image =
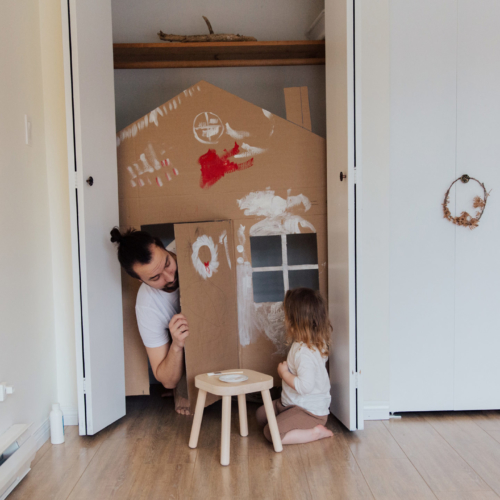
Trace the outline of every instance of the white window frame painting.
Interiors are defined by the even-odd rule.
[[[281,242],[282,266],[272,266],[252,267],[252,273],[264,272],[281,271],[283,274],[284,294],[289,290],[289,271],[300,270],[317,270],[319,279],[319,263],[311,264],[289,265],[288,262],[288,252],[287,235],[296,233],[288,233],[288,234],[270,235],[267,236],[281,236]],[[263,236],[250,236],[250,241],[254,238],[258,238]],[[297,233],[300,234],[314,234],[316,237],[316,233]],[[280,301],[275,302],[282,302],[283,299]]]

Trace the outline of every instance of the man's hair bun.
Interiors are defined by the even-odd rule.
[[[110,232],[111,238],[111,242],[115,243],[120,243],[122,239],[122,235],[117,227],[114,227]]]
[[[122,234],[118,227],[114,227],[110,232],[112,243],[117,243],[117,249],[118,259],[121,265],[128,274],[134,278],[141,279],[135,272],[133,268],[136,263],[143,264],[147,264],[152,260],[151,246],[155,245],[161,249],[165,249],[163,242],[158,238],[153,236],[147,232],[135,230],[134,228],[128,228]]]

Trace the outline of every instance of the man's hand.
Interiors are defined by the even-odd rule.
[[[176,347],[179,349],[184,349],[185,341],[189,334],[189,329],[187,320],[184,315],[178,314],[173,316],[169,324],[169,328],[172,339],[172,347]]]
[[[282,361],[278,366],[277,370],[280,377],[281,378],[283,379],[283,374],[285,373],[289,373],[289,371],[288,366],[286,361]]]

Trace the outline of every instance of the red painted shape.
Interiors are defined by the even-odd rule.
[[[208,269],[210,262],[204,262],[205,267]]]
[[[230,151],[224,150],[223,154],[219,156],[214,149],[209,149],[208,152],[201,156],[198,161],[201,167],[201,173],[200,186],[203,188],[207,188],[211,186],[221,179],[225,174],[243,170],[249,168],[253,165],[253,157],[244,163],[238,164],[229,160],[229,158],[239,153],[240,149],[238,144],[235,141],[235,145]]]

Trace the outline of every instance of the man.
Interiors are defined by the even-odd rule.
[[[142,282],[137,295],[136,304],[136,314],[139,331],[147,352],[152,370],[156,379],[167,389],[174,389],[175,409],[179,414],[190,415],[186,379],[184,373],[184,346],[189,330],[187,319],[180,312],[179,287],[176,255],[166,249],[160,239],[154,237],[146,232],[129,229],[122,235],[116,226],[111,232],[111,241],[118,244],[118,258],[121,265],[128,274]]]

